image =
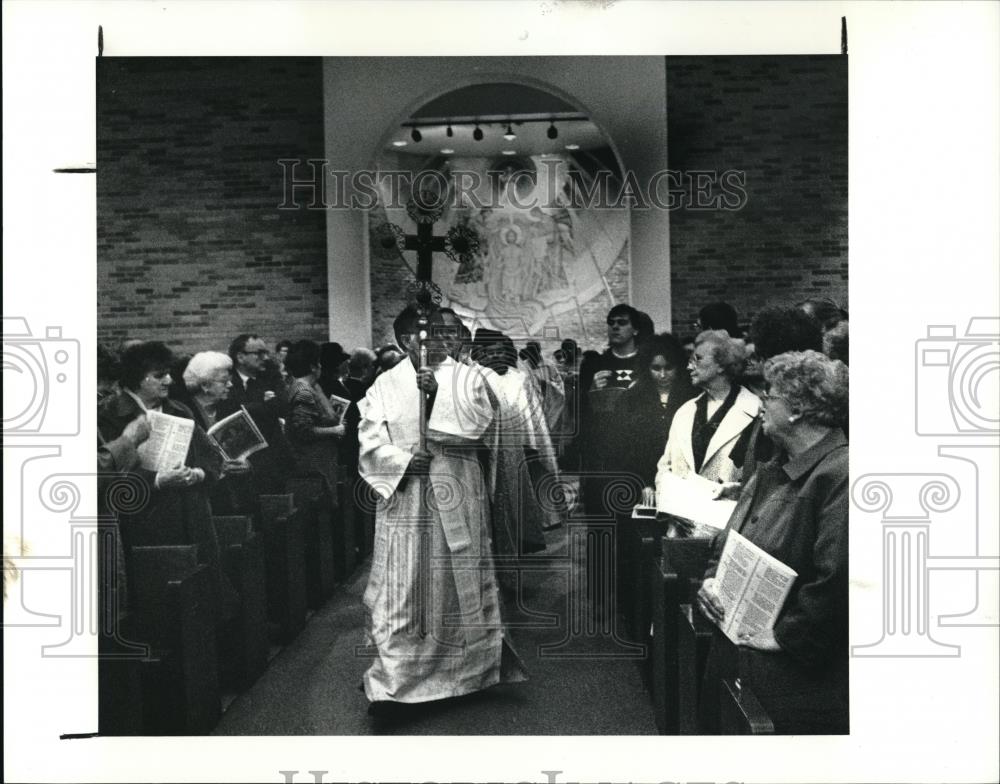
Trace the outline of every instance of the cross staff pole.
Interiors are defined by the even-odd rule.
[[[427,367],[427,353],[426,342],[428,335],[429,313],[433,303],[432,287],[433,253],[447,251],[446,237],[433,235],[433,220],[417,220],[417,231],[415,235],[404,235],[403,248],[417,252],[417,264],[416,285],[417,289],[416,306],[420,316],[418,320],[418,354],[420,367]],[[421,389],[420,402],[420,428],[419,449],[425,452],[426,442],[426,393]]]

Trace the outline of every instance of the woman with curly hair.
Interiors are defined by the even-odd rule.
[[[285,366],[293,380],[289,385],[289,413],[286,427],[289,441],[300,469],[317,472],[324,477],[331,491],[335,493],[338,480],[339,444],[345,433],[345,425],[339,420],[319,380],[323,369],[321,360],[322,350],[318,344],[309,340],[302,340],[293,344],[285,360]]]
[[[698,595],[698,605],[707,617],[719,624],[725,618],[715,579],[717,564],[729,531],[736,531],[798,573],[773,628],[742,639],[735,651],[717,630],[706,667],[701,713],[707,732],[718,731],[719,678],[736,677],[751,688],[781,734],[847,733],[848,729],[848,443],[842,429],[848,406],[848,370],[844,364],[811,350],[777,355],[764,365],[764,375],[768,388],[763,399],[763,430],[779,449],[772,461],[761,465],[745,486],[726,528],[713,544],[713,557]]]

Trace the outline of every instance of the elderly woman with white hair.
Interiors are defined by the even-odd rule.
[[[194,355],[189,361],[183,373],[183,378],[188,397],[188,402],[199,424],[206,430],[213,426],[217,420],[217,405],[228,398],[232,382],[230,375],[232,360],[227,354],[213,351],[205,351]]]
[[[718,687],[720,676],[738,677],[751,688],[781,734],[848,733],[848,444],[842,428],[848,409],[848,367],[815,351],[781,353],[764,365],[765,392],[762,428],[778,449],[774,459],[761,465],[745,486],[725,531],[714,541],[713,556],[698,595],[698,605],[706,616],[719,624],[725,617],[715,578],[718,559],[730,531],[736,531],[798,573],[774,625],[740,641],[735,661],[725,662],[728,641],[717,631],[707,665],[702,709],[706,732],[717,731]]]
[[[702,390],[701,394],[683,404],[674,415],[664,452],[657,465],[656,486],[661,491],[669,473],[684,479],[696,475],[725,486],[732,486],[740,481],[742,460],[739,451],[745,451],[751,427],[760,409],[760,399],[737,382],[744,368],[748,353],[744,340],[730,338],[725,330],[710,330],[698,334],[688,368],[692,383]],[[651,500],[652,489],[646,489],[647,502]]]
[[[196,422],[207,432],[220,418],[218,410],[221,403],[227,399],[233,383],[231,377],[232,359],[224,352],[206,351],[195,354],[188,362],[183,372],[183,378],[186,395],[182,401],[190,408]],[[252,468],[247,460],[225,460],[222,465],[222,480],[211,489],[211,501],[214,513],[219,514],[249,512],[253,507],[254,494],[248,475]]]

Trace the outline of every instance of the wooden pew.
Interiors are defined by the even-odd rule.
[[[143,670],[143,727],[146,734],[206,734],[215,726],[221,714],[221,703],[217,665],[213,585],[208,566],[197,564],[197,547],[192,545],[132,548],[130,579],[132,603],[136,619],[136,638],[151,645],[152,654]]]
[[[710,552],[711,539],[707,537],[677,538],[662,537],[660,562],[651,570],[648,587],[653,634],[650,655],[650,674],[656,723],[661,734],[680,734],[679,681],[681,674],[678,652],[678,634],[681,605],[691,603],[698,590]]]
[[[117,524],[103,521],[99,523],[102,541],[98,562],[98,733],[107,736],[137,735],[142,733],[142,670],[149,662],[149,646],[137,642],[135,615],[117,604],[124,598],[118,585],[125,579],[124,565],[118,562],[116,546],[120,541],[120,532]]]
[[[213,521],[219,541],[224,571],[240,596],[240,605],[236,616],[225,622],[219,642],[220,658],[220,678],[223,684],[241,689],[249,685],[261,675],[266,668],[268,654],[266,572],[261,537],[253,531],[252,518],[246,515],[236,516],[214,516]]]
[[[692,604],[681,604],[677,615],[677,723],[679,735],[700,735],[699,712],[699,701],[701,696],[705,667],[713,636],[716,627]]]
[[[98,640],[100,658],[98,662],[98,734],[110,736],[141,735],[143,730],[143,710],[142,679],[144,669],[152,665],[148,650],[144,655],[133,641],[136,637],[134,615],[126,614],[117,620],[114,629],[100,634]]]
[[[351,495],[353,502],[355,521],[355,532],[356,550],[359,564],[372,555],[374,546],[374,530],[376,502],[373,493],[361,477],[356,475],[350,479]]]
[[[653,686],[652,682],[653,642],[652,630],[653,620],[653,598],[648,588],[653,575],[657,573],[659,567],[662,537],[643,537],[640,543],[638,557],[634,570],[634,600],[629,625],[632,630],[630,637],[633,641],[646,646],[647,656],[640,662],[640,673],[645,687],[651,694]]]
[[[721,733],[725,735],[747,735],[774,734],[774,726],[770,717],[761,705],[749,686],[742,685],[739,678],[723,678],[720,699],[720,713]]]
[[[335,579],[334,554],[334,530],[332,499],[326,481],[322,475],[316,473],[292,477],[286,483],[287,490],[295,497],[295,507],[303,513],[305,544],[305,569],[307,605],[313,609],[318,609],[333,595]]]
[[[664,519],[637,516],[634,511],[631,515],[621,515],[618,520],[618,584],[619,607],[625,619],[625,632],[630,641],[645,644],[649,644],[650,609],[650,598],[648,589],[649,574],[659,556],[660,541],[668,531],[669,523]]]
[[[304,522],[302,513],[295,509],[293,496],[289,494],[259,496],[259,527],[264,540],[268,617],[273,634],[279,642],[288,643],[304,628],[306,613],[306,594]]]
[[[353,480],[347,480],[341,477],[336,488],[337,504],[333,514],[333,537],[334,569],[338,582],[345,582],[349,580],[358,563],[357,540],[357,510],[355,505]]]

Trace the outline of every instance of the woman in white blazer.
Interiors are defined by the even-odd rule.
[[[748,353],[744,341],[730,338],[724,329],[699,333],[688,368],[693,384],[703,390],[702,394],[680,406],[673,420],[664,453],[658,463],[656,483],[659,490],[663,475],[669,472],[683,478],[693,474],[728,485],[739,482],[741,478],[742,457],[739,453],[745,450],[751,426],[760,409],[760,398],[735,382],[743,370]]]

